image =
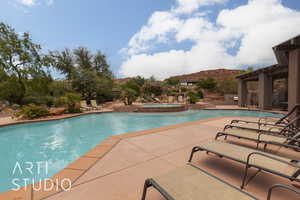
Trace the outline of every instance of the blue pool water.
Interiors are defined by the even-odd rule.
[[[152,108],[160,108],[163,107],[161,108],[170,107],[179,107],[183,105],[180,104],[146,104],[141,107]]]
[[[111,113],[87,115],[73,118],[54,121],[24,124],[9,126],[0,128],[0,193],[16,187],[16,183],[23,186],[25,184],[23,180],[25,178],[33,179],[36,181],[50,177],[54,175],[73,161],[93,148],[103,140],[109,136],[117,135],[130,132],[143,130],[191,121],[211,118],[219,116],[281,116],[270,113],[257,112],[251,111],[202,110],[200,111],[189,111],[177,113]],[[29,164],[25,162],[41,162],[48,161],[48,171],[46,174],[45,164],[40,164],[41,169],[39,174],[37,164],[32,167],[33,175],[28,170],[24,170]],[[11,183],[15,177],[15,184]],[[17,166],[16,161],[21,165]],[[201,129],[198,133],[201,134]]]

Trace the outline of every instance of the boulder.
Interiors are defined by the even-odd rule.
[[[64,108],[50,108],[49,111],[50,114],[53,115],[61,115],[65,113],[66,109]]]

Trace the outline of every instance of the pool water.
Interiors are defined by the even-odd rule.
[[[173,107],[179,107],[183,105],[180,104],[146,104],[141,107],[150,108],[158,108]]]
[[[26,178],[32,179],[38,181],[52,176],[64,168],[73,161],[89,151],[107,137],[120,134],[171,125],[185,122],[222,116],[282,116],[277,114],[250,111],[218,110],[205,110],[195,111],[191,110],[186,112],[174,113],[115,113],[93,114],[67,119],[45,122],[23,124],[8,126],[0,128],[0,156],[1,160],[0,171],[0,192],[5,192],[17,186],[11,182],[14,178],[18,179],[17,185],[24,186],[25,184],[22,180]],[[41,169],[37,174],[37,166],[33,167],[34,175],[27,170],[20,171],[20,167],[23,169],[27,166],[26,162],[48,162],[47,171],[45,165],[40,165]],[[202,134],[201,129],[198,134]],[[19,167],[16,167],[18,161]]]

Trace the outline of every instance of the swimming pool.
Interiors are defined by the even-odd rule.
[[[29,178],[39,181],[52,176],[61,170],[73,161],[87,152],[109,136],[117,135],[130,132],[138,131],[191,121],[216,117],[221,116],[281,116],[275,114],[251,111],[227,110],[205,110],[195,111],[191,110],[186,112],[174,113],[115,113],[93,114],[67,119],[45,122],[23,124],[8,126],[0,128],[0,156],[1,160],[0,171],[0,193],[16,187],[12,183],[12,179],[16,178],[20,179]],[[48,161],[48,173],[42,173],[46,171],[42,169],[40,174],[31,174],[27,171],[22,170],[22,173],[13,173],[16,163]],[[20,181],[18,185],[23,184]]]

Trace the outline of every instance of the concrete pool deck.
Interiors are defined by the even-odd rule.
[[[212,119],[195,121],[154,129],[110,137],[91,151],[86,154],[70,165],[52,178],[55,179],[69,178],[73,181],[71,191],[64,192],[58,191],[33,191],[31,187],[26,191],[11,192],[0,194],[0,200],[35,200],[39,199],[56,200],[79,200],[86,199],[91,200],[95,199],[112,200],[125,200],[140,199],[144,181],[147,178],[160,175],[168,171],[185,164],[187,160],[192,147],[200,144],[215,137],[216,132],[221,130],[230,121],[237,117],[221,117]],[[208,156],[204,153],[195,154],[194,164],[222,178],[235,185],[239,186],[241,182],[244,166],[234,162],[224,159],[217,158],[213,156]],[[257,196],[262,199],[266,199],[266,192],[268,187],[276,183],[291,183],[287,180],[271,174],[259,172],[255,177],[247,186],[245,190]],[[297,199],[297,197],[280,190],[274,199]],[[287,155],[296,159],[300,159],[299,153],[281,149],[279,153]],[[158,200],[163,199],[158,192],[151,190],[147,199]],[[247,143],[243,142],[242,144],[254,147],[254,143]],[[254,119],[249,117],[243,117],[243,119]],[[252,169],[251,172],[253,175],[256,171]],[[275,147],[272,151],[278,151]],[[237,140],[229,140],[234,142]]]

